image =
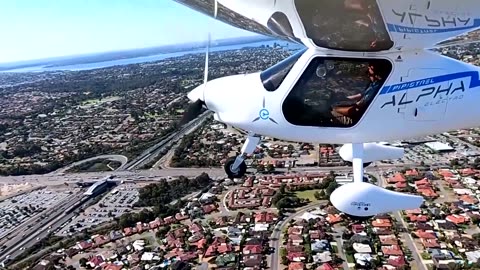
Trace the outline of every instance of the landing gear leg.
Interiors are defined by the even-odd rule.
[[[247,167],[245,163],[246,157],[254,152],[257,146],[260,141],[260,136],[250,133],[247,138],[241,150],[241,155],[234,157],[230,157],[227,161],[224,166],[225,171],[229,179],[239,178],[243,177],[246,173]]]
[[[354,178],[354,182],[364,182],[364,165],[363,161],[364,151],[364,147],[362,143],[354,143],[356,144],[352,144],[353,155],[352,156],[352,162]]]

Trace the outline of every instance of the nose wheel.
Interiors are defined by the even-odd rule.
[[[225,171],[229,179],[240,178],[246,174],[247,168],[245,161],[248,155],[252,154],[255,150],[257,146],[260,141],[260,136],[250,133],[247,138],[241,150],[241,154],[239,156],[233,157],[228,158],[224,166]]]
[[[244,160],[241,161],[239,165],[235,168],[234,165],[237,158],[240,158],[240,156],[236,157],[232,157],[228,158],[224,166],[225,171],[229,179],[241,178],[246,174],[247,168],[246,164]]]

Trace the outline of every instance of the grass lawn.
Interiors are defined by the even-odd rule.
[[[332,245],[332,249],[333,253],[338,253],[338,247],[336,245]]]
[[[299,191],[295,192],[295,195],[299,198],[304,199],[308,199],[313,202],[319,201],[315,198],[314,194],[318,191],[319,192],[322,190],[317,190],[319,189],[315,190]]]
[[[348,263],[355,263],[355,260],[353,255],[346,254],[346,258]]]

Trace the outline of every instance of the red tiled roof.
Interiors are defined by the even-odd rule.
[[[119,270],[123,268],[123,266],[121,265],[109,264],[107,264],[103,266],[103,270]]]
[[[223,244],[217,247],[217,251],[222,254],[232,251],[232,245],[230,244]]]
[[[289,264],[288,270],[303,270],[305,266],[304,263],[300,262],[293,262]]]
[[[395,182],[395,187],[399,189],[402,189],[407,187],[407,183],[405,182],[397,182],[396,184]]]
[[[243,249],[243,254],[261,254],[263,249],[261,245],[246,245]]]
[[[428,179],[424,179],[426,178],[423,179],[419,181],[415,181],[415,186],[426,185],[430,185],[430,181],[429,183]]]
[[[288,227],[288,235],[301,235],[303,230],[299,228],[294,227],[290,227],[289,229]]]
[[[451,177],[455,175],[449,170],[441,169],[439,170],[439,174],[443,176],[444,177]]]
[[[388,228],[392,227],[392,224],[390,220],[388,219],[377,219],[373,221],[372,224],[373,227],[379,227]]]
[[[478,200],[472,196],[468,195],[463,195],[460,197],[460,201],[462,201],[467,204],[474,204],[478,203]]]
[[[438,196],[433,189],[429,188],[421,188],[417,189],[417,192],[426,197],[428,197],[433,198],[438,197]]]
[[[412,222],[427,222],[429,219],[429,217],[424,215],[407,215],[407,218]]]
[[[381,244],[384,245],[398,245],[398,240],[396,236],[394,235],[383,235],[379,236]]]
[[[292,261],[296,258],[307,258],[306,254],[303,252],[290,252],[289,254],[288,252],[287,258],[291,261]]]
[[[421,230],[417,230],[415,233],[419,238],[424,239],[437,239],[436,235],[432,232],[426,232]]]
[[[401,267],[407,264],[406,263],[404,256],[393,256],[391,257],[390,257],[387,263],[392,266],[397,267]]]
[[[450,215],[446,217],[446,220],[456,224],[462,224],[467,223],[469,222],[469,218],[464,216],[458,215]]]
[[[324,265],[318,267],[318,268],[315,269],[317,270],[334,270],[334,269],[330,264],[326,263],[322,264]]]
[[[393,256],[403,256],[403,252],[399,246],[397,245],[392,245],[390,246],[382,246],[382,251],[384,255]]]
[[[436,239],[421,239],[421,241],[425,248],[439,248],[440,246],[440,245],[437,241]]]
[[[406,180],[402,173],[396,173],[394,176],[390,177],[387,181],[389,183],[406,182]]]
[[[95,265],[96,266],[97,266],[104,262],[103,258],[101,256],[97,255],[98,256],[93,256],[89,261]]]
[[[340,222],[344,220],[343,219],[340,215],[336,214],[336,215],[329,214],[326,219],[330,224],[335,224]]]

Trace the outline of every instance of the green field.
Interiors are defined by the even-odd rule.
[[[89,106],[100,105],[104,103],[107,103],[119,100],[122,98],[118,96],[110,96],[112,97],[108,97],[101,99],[93,99],[87,100],[82,102],[81,106]]]
[[[315,190],[299,191],[295,192],[295,194],[298,198],[303,199],[308,199],[313,202],[318,201],[315,197],[314,195],[316,191],[320,192],[322,190],[317,189]]]
[[[116,169],[121,166],[121,163],[117,161],[114,161],[102,159],[98,159],[96,160],[88,161],[73,167],[66,172],[70,173],[74,173],[91,172],[97,172],[112,171],[112,169],[110,168]]]

